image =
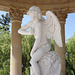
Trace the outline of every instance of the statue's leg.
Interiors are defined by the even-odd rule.
[[[38,61],[36,61],[32,58],[30,62],[32,66],[33,72],[34,70],[35,75],[41,75],[40,68],[37,62]]]
[[[44,45],[42,46],[38,49],[37,50],[33,55],[30,62],[34,71],[36,75],[42,75],[40,71],[40,68],[37,62],[44,56],[44,54],[50,50],[50,47],[48,45]],[[47,50],[46,51],[46,49],[47,49]]]

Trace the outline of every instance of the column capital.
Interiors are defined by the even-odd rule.
[[[66,18],[67,18],[68,8],[59,8],[58,10],[54,9],[53,11],[58,18],[60,22],[63,21],[65,22]]]
[[[16,21],[21,22],[23,17],[24,12],[25,14],[25,9],[21,9],[12,7],[10,7],[9,11],[9,15],[11,18],[12,22]]]

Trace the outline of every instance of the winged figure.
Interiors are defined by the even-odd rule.
[[[56,16],[53,12],[49,11],[46,12],[46,19],[43,18],[41,12],[40,8],[35,6],[32,6],[27,13],[27,15],[29,15],[32,20],[33,21],[31,21],[26,25],[25,25],[18,30],[19,35],[20,34],[27,35],[34,35],[35,39],[34,45],[32,49],[30,54],[31,58],[30,62],[35,73],[35,75],[42,75],[40,71],[40,67],[39,67],[38,63],[43,56],[48,52],[51,50],[51,44],[50,39],[53,37],[56,43],[59,47],[62,47],[63,46],[62,42],[61,33],[61,29],[59,21]],[[29,29],[30,28],[32,29]]]

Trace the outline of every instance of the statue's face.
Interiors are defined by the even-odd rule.
[[[35,20],[39,20],[40,18],[39,17],[39,13],[35,11],[30,11],[29,14],[28,14],[33,21]]]

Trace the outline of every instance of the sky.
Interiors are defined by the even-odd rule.
[[[66,40],[73,36],[73,35],[75,31],[75,13],[70,13],[72,14],[68,14],[65,24],[65,38]],[[31,20],[29,16],[25,15],[23,17],[21,26],[25,25],[26,24]],[[0,18],[3,13],[4,15],[8,12],[0,11]],[[11,27],[10,29],[11,32]],[[10,25],[11,26],[11,22]],[[45,18],[45,17],[44,16],[44,18]]]
[[[71,35],[72,37],[75,31],[75,13],[70,13],[72,14],[68,14],[66,21],[65,28],[65,38],[67,39],[71,37]]]

